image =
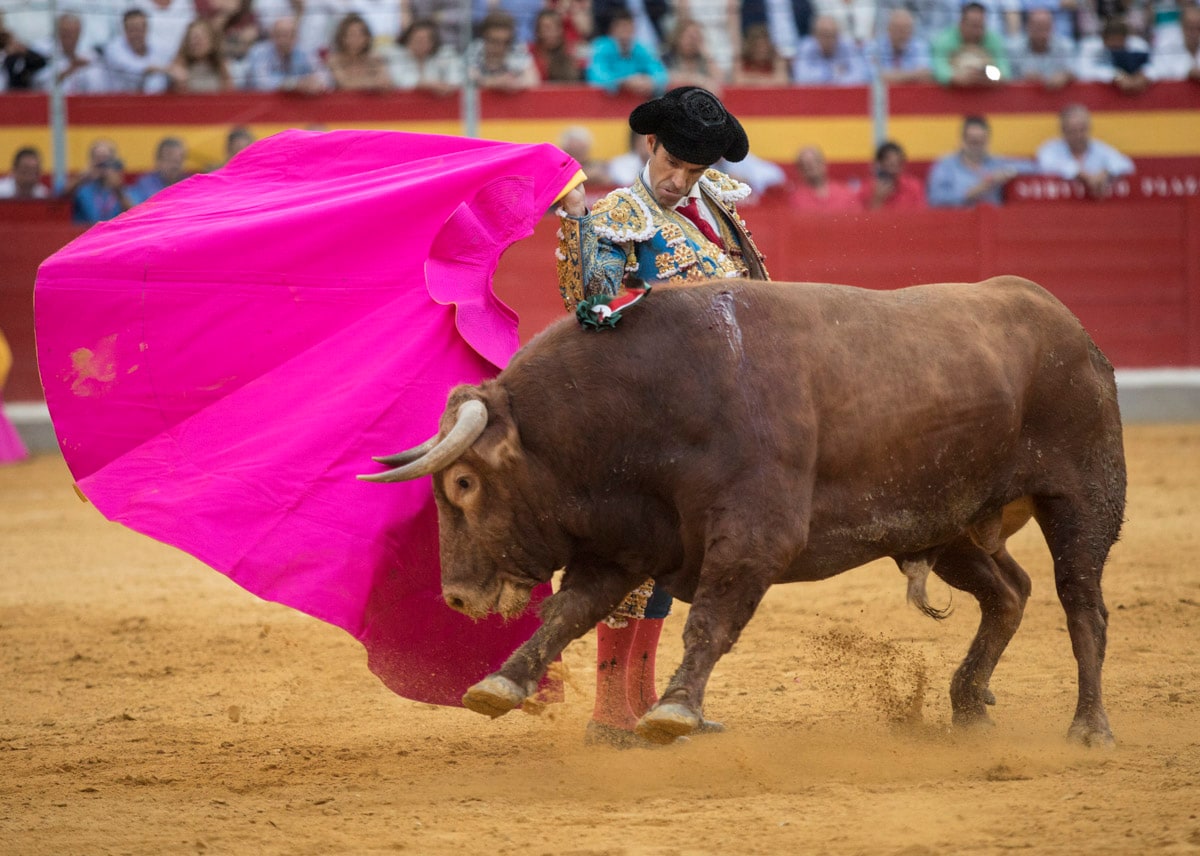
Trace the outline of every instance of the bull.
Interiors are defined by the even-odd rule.
[[[1068,309],[1036,283],[1010,276],[971,284],[933,284],[885,292],[833,285],[725,281],[655,289],[610,332],[584,332],[569,318],[553,324],[522,349],[496,379],[451,391],[438,435],[413,451],[378,459],[393,469],[361,478],[392,482],[432,474],[439,521],[443,593],[449,606],[473,617],[520,614],[533,588],[564,568],[559,590],[542,604],[540,629],[496,671],[466,691],[464,706],[495,718],[529,698],[552,659],[611,612],[638,583],[651,576],[675,597],[692,604],[683,633],[684,655],[660,700],[636,725],[638,735],[665,744],[699,726],[710,671],[737,639],[771,584],[825,579],[881,557],[893,557],[907,577],[908,598],[935,617],[924,591],[929,572],[979,600],[979,628],[950,684],[953,721],[963,725],[987,723],[992,672],[1021,622],[1031,578],[1006,550],[1006,539],[1032,517],[1048,543],[1078,671],[1078,700],[1068,737],[1088,745],[1113,742],[1100,688],[1108,617],[1101,590],[1102,570],[1123,523],[1126,481],[1121,425],[1112,366]]]

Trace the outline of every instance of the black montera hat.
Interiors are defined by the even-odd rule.
[[[630,113],[629,124],[634,132],[644,135],[654,134],[672,156],[688,163],[710,165],[723,158],[732,162],[742,161],[749,152],[748,137],[739,122],[712,93],[699,87],[688,86],[676,88],[657,98],[640,105]]]

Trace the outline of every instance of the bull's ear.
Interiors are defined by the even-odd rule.
[[[509,466],[523,455],[519,432],[513,418],[506,398],[502,396],[490,396],[487,402],[489,414],[488,426],[474,445],[474,449],[489,466],[495,469],[501,469]]]

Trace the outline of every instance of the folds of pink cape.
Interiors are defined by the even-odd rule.
[[[389,485],[361,482],[354,475],[380,469],[370,457],[409,448],[434,435],[450,388],[494,376],[518,348],[517,316],[491,293],[491,276],[505,247],[524,237],[575,176],[579,165],[552,145],[522,145],[394,132],[288,132],[263,140],[214,173],[187,179],[111,222],[99,224],[42,264],[35,290],[37,349],[46,398],[66,462],[83,492],[106,517],[192,554],[260,597],[290,606],[349,631],[366,646],[369,666],[392,690],[408,698],[456,706],[468,685],[495,670],[538,626],[533,611],[507,624],[496,618],[476,623],[446,607],[440,595],[437,520],[429,478]]]

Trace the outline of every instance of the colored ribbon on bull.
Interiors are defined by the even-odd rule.
[[[585,330],[600,330],[613,328],[621,320],[623,312],[638,303],[651,292],[652,287],[648,285],[643,288],[629,288],[614,296],[604,294],[594,295],[580,302],[576,308],[576,318]]]

